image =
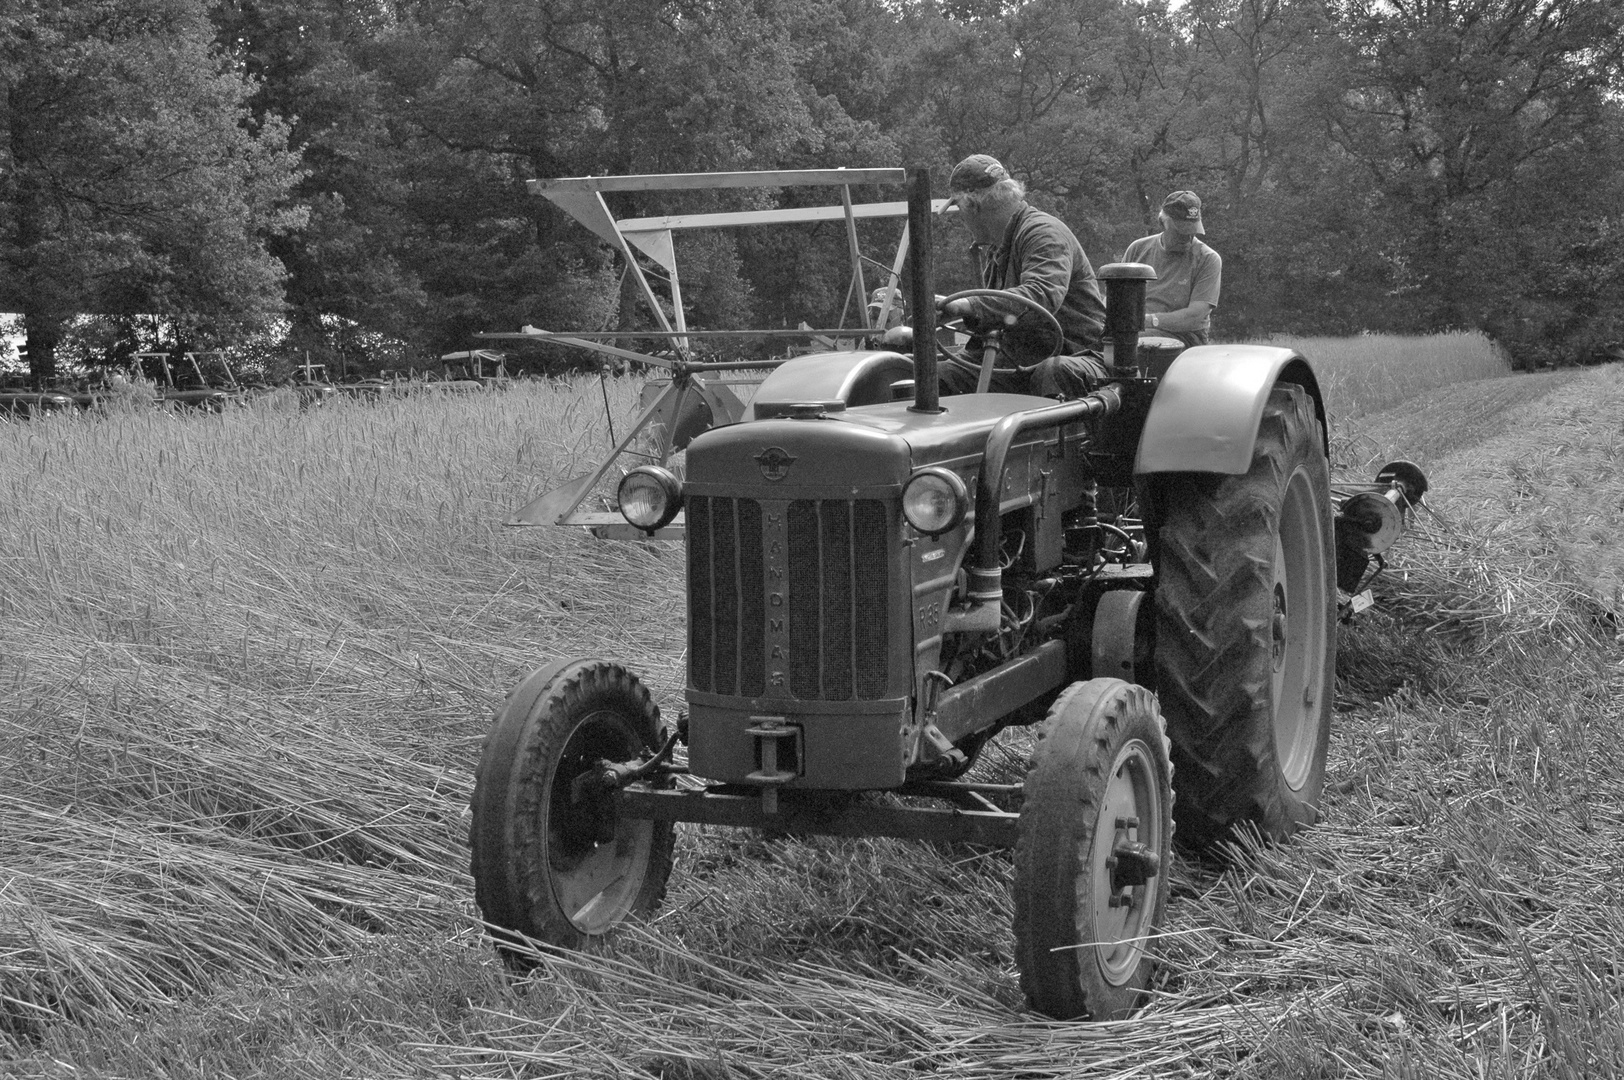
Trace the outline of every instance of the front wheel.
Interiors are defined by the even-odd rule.
[[[1057,1019],[1116,1019],[1131,1013],[1147,989],[1154,969],[1149,945],[1165,913],[1172,831],[1172,773],[1165,730],[1154,695],[1142,687],[1109,677],[1073,684],[1055,702],[1044,721],[1028,767],[1015,856],[1014,929],[1021,984],[1031,1007]]]
[[[1166,715],[1179,777],[1182,836],[1201,845],[1221,841],[1238,825],[1250,823],[1270,840],[1282,840],[1315,820],[1324,779],[1332,703],[1335,650],[1335,570],[1329,473],[1313,399],[1300,386],[1276,386],[1264,408],[1250,469],[1244,476],[1179,475],[1156,490],[1159,524],[1154,534],[1157,693]]]
[[[638,678],[620,665],[601,660],[585,659],[559,662],[535,672],[508,695],[485,742],[477,772],[470,837],[476,900],[507,960],[522,968],[525,950],[504,948],[503,930],[563,947],[582,948],[630,915],[650,912],[661,901],[671,866],[674,835],[672,823],[620,817],[613,794],[583,779],[603,761],[622,762],[653,752],[660,742],[659,710]]]

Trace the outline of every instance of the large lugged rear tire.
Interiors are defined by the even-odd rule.
[[[1157,694],[1167,720],[1179,782],[1179,825],[1184,841],[1206,846],[1228,837],[1235,826],[1250,822],[1268,839],[1281,841],[1316,820],[1323,784],[1332,706],[1335,652],[1335,569],[1329,472],[1314,403],[1302,387],[1283,385],[1273,389],[1264,411],[1250,469],[1243,477],[1188,474],[1171,477],[1154,491],[1159,526],[1154,533]]]
[[[582,948],[630,915],[651,911],[662,900],[671,865],[674,834],[672,823],[618,817],[613,799],[593,786],[574,783],[600,760],[625,761],[656,749],[660,740],[659,710],[641,682],[623,667],[600,659],[560,661],[535,672],[508,695],[486,740],[477,772],[470,839],[476,900],[506,959],[523,968],[525,951],[504,948],[503,929],[562,947]]]
[[[1131,1013],[1147,990],[1154,969],[1149,944],[1165,913],[1173,802],[1167,740],[1154,695],[1145,688],[1115,679],[1099,678],[1069,686],[1050,708],[1028,766],[1015,855],[1014,928],[1021,984],[1031,1007],[1057,1019],[1116,1019]]]

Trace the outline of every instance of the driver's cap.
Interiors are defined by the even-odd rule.
[[[1001,180],[1009,179],[1009,173],[997,159],[985,154],[974,154],[964,159],[955,166],[949,180],[949,204],[956,202],[959,196],[988,189]]]

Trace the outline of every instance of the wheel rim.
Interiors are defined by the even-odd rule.
[[[608,930],[630,912],[642,883],[653,838],[653,821],[646,819],[621,819],[610,797],[586,791],[577,799],[575,780],[601,760],[624,761],[636,756],[641,746],[621,716],[604,710],[583,717],[570,734],[553,775],[548,796],[545,826],[550,889],[558,908],[582,934],[599,934]]]
[[[1161,788],[1150,747],[1138,739],[1125,743],[1112,764],[1094,832],[1086,904],[1079,904],[1079,916],[1086,911],[1091,917],[1091,925],[1078,918],[1078,940],[1090,942],[1100,973],[1108,984],[1125,985],[1138,971],[1158,900],[1162,873],[1155,873],[1141,884],[1114,888],[1115,867],[1138,846],[1157,854],[1165,847],[1166,823],[1160,798]]]
[[[1292,791],[1302,790],[1311,772],[1318,740],[1324,683],[1324,660],[1327,641],[1325,614],[1329,600],[1324,579],[1325,555],[1313,482],[1306,467],[1296,469],[1288,482],[1275,544],[1273,602],[1270,624],[1275,751],[1285,782]]]

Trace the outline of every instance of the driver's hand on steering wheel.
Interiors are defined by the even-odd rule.
[[[946,299],[943,295],[937,294],[934,298],[935,306],[948,318],[963,318],[971,314],[972,308],[969,298],[963,298],[944,303]]]

